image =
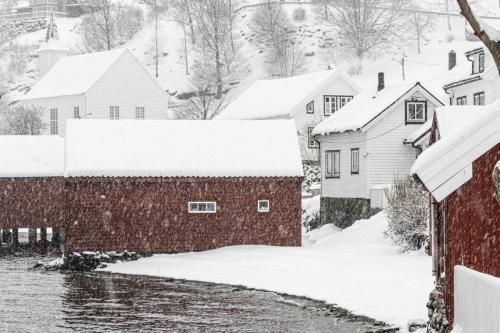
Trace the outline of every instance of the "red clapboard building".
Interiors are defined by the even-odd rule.
[[[67,132],[61,148],[57,153],[60,163],[49,184],[45,185],[47,174],[37,174],[32,170],[27,170],[24,181],[30,185],[15,196],[0,196],[0,217],[12,216],[14,209],[24,218],[12,225],[9,219],[0,219],[0,227],[40,227],[63,226],[65,251],[101,250],[162,252],[200,251],[224,246],[258,244],[284,246],[301,246],[301,184],[303,175],[301,159],[294,122],[289,120],[263,121],[222,121],[70,120],[67,124]],[[0,184],[5,188],[21,180],[4,177]],[[43,137],[34,137],[29,140],[36,140]]]
[[[453,323],[454,311],[454,267],[464,266],[473,270],[500,278],[500,205],[496,195],[499,184],[494,179],[493,175],[500,159],[500,100],[488,106],[454,106],[437,109],[434,119],[431,135],[431,147],[422,153],[414,164],[412,171],[424,184],[431,194],[431,234],[433,258],[433,270],[436,277],[436,283],[443,281],[447,315],[448,319]]]

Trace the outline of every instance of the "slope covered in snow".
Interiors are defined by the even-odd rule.
[[[398,62],[405,56],[405,82],[425,81],[429,90],[439,90],[450,74],[448,70],[448,52],[452,49],[456,51],[458,65],[471,65],[463,56],[464,51],[477,47],[480,43],[466,41],[464,19],[458,16],[450,17],[450,31],[446,16],[431,16],[431,23],[423,33],[422,44],[422,54],[418,54],[415,39],[415,32],[410,30],[407,41],[379,49],[370,51],[364,60],[362,73],[354,77],[357,83],[364,89],[376,88],[377,72],[382,71],[386,73],[387,87],[402,83],[402,67]],[[307,73],[324,70],[331,64],[352,73],[357,64],[349,51],[340,45],[335,45],[337,39],[332,26],[321,22],[312,6],[305,1],[301,4],[285,4],[284,8],[291,20],[293,27],[293,36],[303,52],[304,63],[301,73]],[[159,16],[159,73],[158,80],[164,89],[177,96],[193,91],[190,76],[186,74],[184,50],[184,31],[173,19],[171,14],[168,10]],[[246,7],[237,12],[235,19],[234,37],[243,59],[240,76],[229,85],[228,102],[238,96],[256,80],[272,78],[266,69],[269,64],[266,58],[266,48],[259,42],[260,38],[251,28],[255,7]],[[15,100],[39,79],[34,51],[44,42],[45,29],[18,35],[12,42],[27,47],[27,62],[22,73],[13,73],[9,70],[11,54],[8,43],[0,46],[0,86],[7,86],[9,100]],[[143,29],[121,47],[127,47],[151,73],[155,74],[154,57],[154,22],[149,14],[150,9],[147,5],[139,4],[144,11],[145,23]],[[61,41],[76,53],[82,52],[79,30],[80,18],[56,18]],[[486,5],[483,0],[477,10],[482,14],[496,15],[495,6]],[[427,0],[421,6],[434,11],[444,11],[442,4]],[[293,20],[293,11],[300,7],[304,8],[306,12],[304,20]],[[191,50],[187,57],[187,63],[192,65],[194,60]],[[253,4],[257,0],[245,1],[241,0],[239,5]],[[457,12],[457,7],[452,5],[451,12]]]
[[[384,237],[387,221],[383,212],[367,220],[361,220],[343,231],[329,225],[303,235],[303,247],[296,248],[261,246],[234,246],[203,252],[166,255],[157,255],[137,261],[111,265],[105,271],[118,273],[146,275],[238,285],[303,296],[336,304],[357,314],[365,315],[404,328],[409,320],[427,318],[427,312],[425,306],[429,293],[433,287],[433,279],[431,273],[431,258],[423,253],[401,254],[399,249],[392,246],[389,240]]]

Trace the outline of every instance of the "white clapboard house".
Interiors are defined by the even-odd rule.
[[[383,73],[379,73],[379,84],[378,89],[363,91],[341,110],[325,120],[314,129],[313,133],[320,143],[321,187],[321,218],[324,223],[334,223],[340,227],[348,226],[357,219],[367,217],[377,208],[382,208],[384,204],[384,191],[393,181],[395,177],[407,176],[417,156],[427,144],[435,108],[444,105],[420,83],[402,84],[390,87],[384,87]]]
[[[237,119],[243,120],[282,119],[295,119],[302,158],[302,160],[318,161],[318,144],[312,135],[313,128],[326,118],[336,113],[349,102],[361,89],[344,70],[337,68],[329,70],[286,78],[257,81],[224,109],[217,118],[218,120]]]
[[[452,76],[443,88],[449,96],[449,105],[487,105],[492,103],[500,97],[500,80],[498,70],[493,58],[487,48],[481,46],[469,51],[465,53],[465,57],[470,63],[470,69],[468,73],[464,73],[462,68],[457,67],[453,70],[457,73]],[[457,54],[450,53],[450,67],[454,67],[456,61],[451,60]]]
[[[65,135],[65,120],[70,119],[108,119],[112,120],[127,119],[167,119],[168,95],[161,87],[156,80],[138,61],[128,49],[118,49],[109,51],[69,56],[64,57],[61,49],[45,47],[39,52],[41,73],[46,72],[27,94],[21,98],[20,102],[26,105],[40,107],[43,111],[43,120],[48,126],[43,134]]]

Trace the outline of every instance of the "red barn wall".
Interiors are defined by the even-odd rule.
[[[450,195],[444,204],[447,212],[444,255],[445,261],[445,296],[448,317],[453,323],[453,266],[458,265],[463,265],[475,270],[495,276],[500,278],[500,207],[494,198],[495,188],[492,178],[492,173],[497,162],[500,158],[500,144],[498,144],[473,163],[473,178]]]
[[[102,250],[158,252],[199,251],[230,245],[259,244],[286,246],[301,246],[301,178],[68,178],[66,182],[66,196],[67,225],[65,233],[65,247],[66,251],[89,250]],[[188,214],[188,201],[217,201],[217,214]],[[261,199],[270,199],[270,213],[261,213],[257,212],[257,201]]]
[[[30,228],[53,227],[63,227],[65,222],[64,215],[64,178],[48,178],[0,178],[0,228]]]

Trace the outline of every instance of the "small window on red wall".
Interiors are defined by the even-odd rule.
[[[270,208],[269,200],[258,200],[258,212],[269,212]]]

